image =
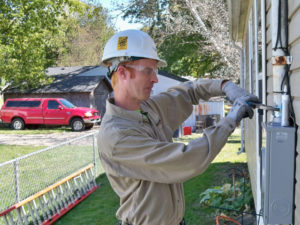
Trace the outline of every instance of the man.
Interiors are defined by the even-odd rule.
[[[167,65],[164,61],[157,56],[155,45],[150,36],[140,30],[126,30],[114,35],[107,43],[104,49],[102,63],[109,67],[109,77],[111,77],[114,94],[113,98],[108,99],[106,106],[106,112],[101,125],[98,142],[100,159],[112,187],[120,198],[120,206],[116,214],[121,224],[142,225],[174,225],[185,224],[183,219],[185,207],[183,187],[183,182],[202,173],[223,147],[232,132],[243,117],[252,117],[253,113],[252,109],[248,106],[247,101],[259,101],[256,97],[243,90],[230,81],[220,80],[198,80],[191,82],[186,82],[163,93],[150,97],[153,85],[158,82],[157,73],[157,67]],[[216,125],[204,130],[203,137],[192,141],[187,145],[180,143],[172,143],[173,132],[186,120],[193,110],[192,104],[198,104],[200,98],[206,100],[213,96],[225,95],[234,103],[232,108],[227,117],[219,121]]]

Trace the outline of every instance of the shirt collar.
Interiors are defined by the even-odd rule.
[[[140,122],[144,122],[146,121],[148,122],[147,118],[137,111],[127,110],[119,107],[114,104],[114,100],[113,98],[109,98],[106,103],[106,114],[113,116],[122,117],[131,120]],[[158,124],[160,120],[159,116],[150,108],[148,102],[147,104],[147,101],[141,103],[141,111],[149,113],[148,114],[148,116],[150,119],[154,124]]]
[[[143,115],[139,112],[130,110],[127,110],[115,105],[114,103],[114,99],[113,98],[109,98],[106,103],[106,113],[104,113],[112,116],[116,116],[119,117],[124,118],[135,121],[142,122],[144,121]]]

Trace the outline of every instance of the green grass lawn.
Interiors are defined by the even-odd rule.
[[[7,126],[9,125],[0,124],[0,134],[25,134],[23,135],[30,134],[44,134],[57,133],[68,132],[72,132],[71,128],[69,127],[48,127],[44,126],[32,127],[25,127],[25,129],[23,130],[14,130],[9,127]]]
[[[228,142],[219,155],[203,174],[192,179],[184,183],[186,207],[185,217],[188,225],[212,225],[216,224],[215,219],[217,215],[215,209],[209,208],[202,208],[200,205],[200,199],[199,195],[208,188],[217,185],[221,185],[226,181],[231,180],[231,172],[233,168],[241,170],[246,168],[246,157],[245,153],[237,155],[240,145],[240,140],[239,129],[230,137]],[[115,217],[115,213],[118,208],[119,202],[118,198],[111,188],[106,176],[103,174],[97,178],[97,182],[101,185],[99,189],[58,221],[54,225],[117,225],[118,221]],[[177,138],[176,141],[187,142],[202,135],[199,134],[194,134],[181,138]]]
[[[41,146],[27,146],[9,145],[0,145],[0,163],[5,162],[30,153],[38,150],[44,148]]]
[[[231,171],[233,168],[237,169],[246,168],[246,154],[244,153],[237,155],[238,150],[240,146],[240,139],[239,130],[237,130],[229,139],[226,145],[213,162],[203,174],[192,179],[184,183],[186,207],[185,217],[188,225],[212,225],[216,224],[215,221],[216,213],[215,209],[209,208],[202,208],[200,205],[200,199],[199,195],[208,188],[218,185],[222,185],[226,181],[231,180]],[[113,191],[104,173],[97,178],[97,183],[101,185],[94,193],[54,224],[59,225],[87,225],[117,225],[118,221],[115,217],[115,213],[119,205],[119,199]],[[16,158],[43,148],[44,147],[30,146],[0,145],[0,163],[6,161]],[[177,138],[176,141],[187,143],[189,141],[196,138],[201,137],[201,134],[194,134],[181,138]],[[67,148],[63,151],[69,152],[66,156],[61,158],[71,157],[72,159],[66,161],[70,162],[69,169],[76,160],[68,155],[74,147]],[[88,156],[84,156],[87,151],[80,147],[77,157],[90,157]],[[58,150],[57,154],[62,154],[62,150]],[[41,164],[38,168],[43,168]],[[45,157],[48,157],[46,153]]]
[[[76,171],[93,162],[94,157],[92,137],[87,137],[72,143],[53,148],[22,159],[18,161],[18,179],[20,198],[21,200],[43,189]],[[0,167],[0,211],[5,209],[14,204],[16,200],[15,188],[14,164],[10,163]],[[45,148],[42,146],[27,146],[5,145],[0,145],[0,163],[1,163],[11,160]],[[97,174],[103,173],[103,169],[100,166],[99,159],[97,165]]]

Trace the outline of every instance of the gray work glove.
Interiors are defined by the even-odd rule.
[[[234,103],[236,99],[242,97],[246,96],[249,98],[244,100],[247,102],[255,102],[260,103],[261,101],[255,95],[251,94],[247,91],[244,89],[239,87],[234,83],[231,81],[227,81],[224,85],[222,89],[222,90],[231,103]]]
[[[238,123],[244,118],[249,117],[250,119],[252,118],[254,113],[252,107],[247,103],[248,97],[249,96],[242,96],[244,97],[237,98],[234,103],[230,111],[227,116],[227,117],[232,119],[237,123]]]

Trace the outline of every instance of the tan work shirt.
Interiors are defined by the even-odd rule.
[[[101,125],[98,139],[99,153],[102,164],[113,189],[120,198],[120,206],[116,214],[118,219],[133,225],[178,225],[184,216],[185,206],[183,182],[204,172],[207,167],[219,152],[236,126],[235,122],[228,118],[221,119],[216,125],[205,129],[203,137],[192,141],[187,145],[180,143],[172,143],[173,132],[186,120],[193,110],[192,104],[198,104],[200,98],[206,100],[211,97],[223,95],[221,88],[221,80],[197,80],[192,82],[186,82],[163,93],[154,96],[141,104],[141,110],[147,113],[150,120],[139,112],[125,110],[113,104],[113,99],[108,100],[106,106],[106,112]]]

